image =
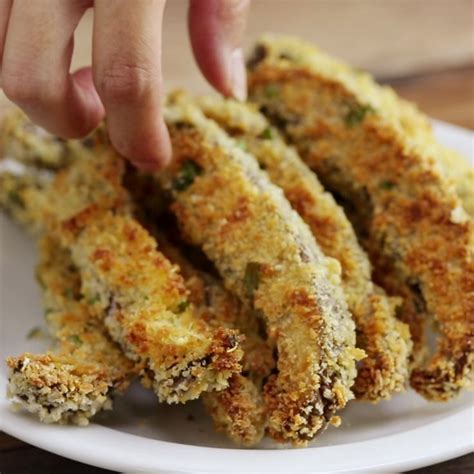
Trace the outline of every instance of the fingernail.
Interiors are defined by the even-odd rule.
[[[244,62],[244,58],[242,49],[238,48],[232,52],[230,60],[231,88],[232,96],[237,99],[241,101],[245,101],[247,97],[247,84],[246,71]]]
[[[146,147],[142,148],[140,157],[137,157],[134,161],[135,166],[141,170],[147,172],[157,172],[164,168],[171,161],[172,150],[171,143],[167,127],[163,119],[160,117],[157,122],[156,126],[158,130],[156,134],[156,128],[152,136],[145,139]]]

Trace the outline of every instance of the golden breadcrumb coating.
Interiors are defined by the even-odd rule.
[[[49,133],[40,127],[31,122],[27,116],[19,109],[15,108],[8,112],[2,121],[0,131],[0,154],[6,158],[13,158],[21,160],[25,165],[39,165],[46,168],[55,169],[61,168],[70,161],[70,156],[76,149],[81,147],[81,142],[78,140],[64,140]]]
[[[469,163],[464,156],[453,150],[451,150],[445,148],[444,153],[440,153],[439,157],[439,161],[444,174],[455,186],[458,195],[462,202],[464,208],[472,219],[474,216],[474,163]]]
[[[239,360],[242,356],[237,332],[225,329],[212,329],[196,316],[194,306],[188,302],[188,292],[176,266],[172,265],[156,248],[156,242],[131,215],[132,206],[128,194],[122,185],[124,161],[115,154],[108,144],[94,148],[94,153],[85,153],[69,167],[59,172],[48,190],[43,216],[48,228],[60,239],[61,244],[70,249],[73,261],[79,270],[82,282],[81,292],[90,311],[103,320],[113,339],[119,343],[128,357],[144,366],[143,380],[152,386],[160,399],[169,403],[182,402],[198,397],[202,391],[226,388],[228,377],[240,370]],[[95,138],[100,141],[104,138],[99,135]]]
[[[465,212],[452,184],[444,176],[440,163],[441,149],[432,137],[416,130],[416,123],[410,122],[414,108],[399,99],[391,89],[378,86],[369,75],[354,70],[301,41],[289,38],[264,37],[260,42],[249,65],[249,85],[251,97],[270,120],[295,144],[306,163],[315,170],[326,187],[337,194],[356,218],[356,226],[372,258],[382,284],[405,297],[405,304],[401,313],[402,319],[410,324],[415,345],[414,367],[411,376],[411,385],[429,400],[449,400],[473,381],[474,302],[473,225]],[[429,315],[438,325],[437,347],[434,355],[422,357],[424,323]]]
[[[111,340],[101,321],[90,314],[80,295],[80,281],[78,272],[72,262],[69,252],[61,248],[54,238],[47,236],[40,240],[40,262],[37,268],[37,277],[43,290],[43,302],[45,314],[49,329],[56,342],[54,350],[45,354],[35,354],[25,353],[17,357],[8,357],[9,375],[8,394],[15,404],[39,416],[40,420],[47,423],[55,422],[64,423],[71,422],[83,425],[101,409],[112,409],[112,396],[127,388],[136,370],[133,363],[124,356],[118,345]]]
[[[257,334],[258,328],[256,319],[246,311],[238,299],[225,290],[218,280],[203,272],[196,270],[183,256],[180,251],[169,243],[162,234],[158,236],[160,249],[168,259],[179,266],[189,292],[189,299],[196,307],[196,312],[200,318],[216,328],[221,325],[231,328],[236,327],[247,335],[242,345],[245,351],[242,363],[245,375],[235,374],[230,379],[230,388],[220,392],[211,392],[204,396],[205,404],[215,420],[216,427],[227,434],[236,443],[248,446],[258,443],[263,435],[265,424],[265,416],[262,396],[260,390],[262,378],[269,374],[274,364],[271,347]],[[142,173],[129,172],[126,177],[128,187],[134,192],[135,208],[137,212],[153,213],[153,222],[155,228],[156,217],[163,208],[163,201],[154,199],[158,192],[156,180]],[[62,367],[48,366],[49,378],[68,377],[77,385],[70,373],[77,368],[71,356],[69,372]],[[36,228],[44,227],[41,214],[31,215],[31,207],[25,206],[24,211]],[[59,253],[64,262],[70,261],[67,268],[76,272],[77,284],[74,291],[79,291],[79,275],[76,268],[71,266],[70,256]],[[99,333],[103,325],[99,318],[92,318]],[[34,179],[39,177],[37,173],[24,185],[36,187]],[[23,176],[16,175],[11,177],[17,181],[22,184]],[[70,420],[71,410],[63,417],[65,421]],[[146,201],[146,209],[141,209],[142,201]],[[80,415],[81,422],[87,421],[87,417]],[[72,283],[65,283],[71,293]],[[50,305],[46,302],[47,312],[51,313]],[[111,406],[109,397],[103,399]],[[63,281],[68,282],[69,278]]]
[[[256,310],[265,321],[269,337],[275,341],[278,352],[278,374],[271,377],[265,387],[265,399],[269,412],[269,432],[275,439],[304,445],[330,421],[337,410],[343,408],[352,395],[350,389],[356,375],[355,363],[362,351],[355,348],[355,329],[340,286],[340,267],[338,262],[323,255],[307,227],[285,199],[280,189],[271,184],[252,156],[245,153],[213,122],[208,119],[182,95],[173,95],[165,111],[173,145],[174,161],[160,176],[163,186],[171,191],[174,200],[172,208],[187,239],[202,248],[218,269],[227,288]]]
[[[51,178],[50,173],[35,169],[31,167],[25,167],[20,163],[10,159],[6,160],[0,159],[0,207],[13,219],[28,230],[31,234],[38,234],[41,230],[41,222],[37,213],[38,209],[35,203],[37,195],[43,191]]]
[[[383,290],[374,285],[371,279],[371,266],[367,256],[360,246],[354,231],[343,210],[335,201],[332,195],[326,192],[313,172],[303,163],[295,150],[284,143],[279,133],[255,107],[237,101],[208,96],[199,98],[198,103],[206,116],[213,119],[235,138],[240,147],[244,147],[254,156],[273,182],[282,189],[290,203],[308,225],[325,255],[335,258],[340,262],[342,271],[342,283],[349,309],[353,315],[356,323],[357,345],[368,354],[358,365],[358,374],[353,389],[357,398],[373,401],[389,398],[393,392],[403,390],[408,377],[408,361],[411,345],[408,327],[396,319],[395,311],[401,300],[387,297]]]
[[[219,392],[207,392],[202,395],[203,403],[213,419],[217,430],[224,433],[238,445],[251,446],[257,444],[263,436],[266,422],[266,414],[261,391],[263,378],[269,376],[275,364],[270,344],[261,336],[258,321],[252,311],[244,307],[236,297],[226,290],[218,279],[192,265],[177,247],[171,244],[164,234],[159,231],[157,238],[161,250],[167,258],[179,266],[189,290],[190,298],[200,318],[215,327],[221,326],[238,329],[245,337],[242,343],[243,356],[242,363],[242,374],[234,374],[229,381],[229,387]]]
[[[474,162],[469,162],[467,158],[459,153],[444,146],[437,141],[430,120],[412,103],[397,97],[392,92],[391,97],[395,104],[395,109],[398,116],[399,125],[407,136],[423,144],[424,149],[432,154],[439,164],[442,174],[453,184],[466,212],[472,217],[474,214]],[[390,91],[384,93],[390,96]]]

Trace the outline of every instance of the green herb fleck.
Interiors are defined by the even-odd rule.
[[[77,346],[81,346],[83,343],[82,339],[77,335],[70,335],[68,338],[69,340]]]
[[[388,181],[382,181],[379,186],[382,189],[387,190],[391,190],[395,188],[396,187],[396,183],[386,180]]]
[[[47,317],[47,316],[55,311],[53,308],[45,308],[44,311],[44,316]]]
[[[237,141],[237,146],[244,151],[247,151],[247,144],[245,140],[243,139],[241,139]]]
[[[278,96],[280,91],[278,86],[274,84],[269,84],[264,90],[264,96],[270,99],[274,98]]]
[[[87,299],[87,304],[92,305],[93,305],[99,302],[100,300],[100,296],[99,294],[95,294]]]
[[[247,294],[248,298],[253,298],[254,294],[258,287],[260,282],[260,274],[261,264],[257,262],[249,262],[246,267],[243,281]]]
[[[273,132],[271,128],[269,127],[267,127],[259,136],[259,138],[264,139],[272,139],[273,137]]]
[[[375,112],[374,108],[369,105],[356,105],[348,111],[345,117],[345,123],[347,127],[352,127],[358,124],[363,121],[367,113]]]
[[[36,338],[39,338],[37,337],[41,336],[42,332],[41,328],[36,326],[36,327],[31,328],[29,332],[27,333],[26,338],[29,340]]]
[[[175,312],[179,314],[184,312],[187,308],[189,305],[189,301],[185,300],[181,302],[177,305]]]
[[[25,204],[22,198],[17,191],[13,190],[11,190],[8,194],[8,198],[13,204],[23,208],[25,207]]]
[[[63,296],[66,298],[71,300],[74,299],[74,293],[73,289],[69,288],[68,288],[64,291]]]
[[[202,174],[202,168],[195,162],[191,160],[186,160],[183,164],[179,173],[177,177],[173,181],[173,188],[178,191],[182,191],[188,188],[194,181],[196,177]]]

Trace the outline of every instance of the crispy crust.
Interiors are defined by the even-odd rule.
[[[473,163],[469,163],[465,158],[455,151],[447,149],[444,149],[444,153],[440,153],[439,158],[439,162],[446,177],[455,185],[457,193],[462,202],[464,208],[471,217],[474,217],[474,170]]]
[[[130,362],[110,339],[101,319],[91,316],[81,301],[79,272],[72,262],[70,254],[64,250],[50,236],[42,239],[40,247],[41,263],[38,268],[37,277],[44,291],[44,307],[51,334],[58,340],[57,350],[53,353],[36,355],[27,354],[7,360],[11,369],[9,393],[15,404],[39,415],[41,421],[48,422],[87,424],[90,418],[102,409],[112,409],[112,394],[125,389],[133,375]],[[203,395],[203,401],[214,420],[217,429],[225,433],[236,443],[247,446],[257,444],[263,436],[265,425],[265,412],[260,388],[262,379],[269,374],[274,365],[271,348],[259,336],[256,321],[235,297],[225,290],[216,279],[194,268],[172,244],[161,234],[159,240],[160,249],[170,261],[178,265],[185,278],[190,300],[195,306],[198,317],[217,329],[221,326],[232,328],[237,327],[248,336],[242,344],[244,351],[243,368],[245,375],[235,374],[231,377],[229,388],[221,392],[212,392]],[[36,215],[35,227],[43,226]],[[134,184],[144,185],[142,179]],[[23,177],[15,176],[21,183]]]
[[[106,371],[102,372],[96,365],[81,364],[76,358],[70,358],[49,353],[40,355],[25,353],[18,357],[8,357],[6,362],[9,368],[9,381],[7,389],[7,395],[12,401],[15,409],[24,409],[33,414],[37,415],[42,422],[51,423],[87,425],[91,417],[101,410],[108,410],[112,408],[111,387]]]
[[[172,192],[174,202],[172,207],[187,238],[195,244],[200,245],[219,270],[227,288],[261,313],[266,322],[268,334],[276,343],[278,350],[278,374],[270,378],[265,387],[265,398],[269,411],[269,432],[275,439],[303,445],[325,427],[336,411],[344,406],[352,396],[350,389],[356,374],[355,361],[361,354],[355,347],[355,330],[340,287],[340,268],[336,261],[324,257],[307,228],[283,197],[281,191],[270,183],[251,156],[243,152],[213,122],[208,120],[182,95],[173,95],[166,111],[166,119],[170,130],[175,158],[172,164],[160,177],[164,186]]]
[[[355,209],[361,235],[376,266],[383,265],[385,273],[380,280],[389,291],[395,285],[396,292],[407,297],[401,316],[411,326],[415,344],[415,358],[410,384],[429,400],[447,400],[458,394],[462,388],[471,383],[474,357],[473,347],[474,317],[474,272],[472,254],[472,225],[452,187],[443,175],[439,162],[440,147],[426,133],[410,132],[407,111],[412,107],[400,101],[390,89],[377,86],[368,75],[353,70],[300,41],[286,38],[264,38],[258,47],[259,60],[252,63],[249,80],[251,95],[268,117],[282,129],[287,137],[296,145],[307,164],[314,169],[328,188],[335,191]],[[436,354],[426,359],[421,356],[424,314],[434,318],[439,326]]]
[[[37,205],[37,198],[45,188],[50,178],[49,173],[46,173],[22,166],[22,164],[8,158],[8,160],[0,160],[0,207],[15,221],[28,230],[31,234],[35,235],[39,234],[42,229],[39,213],[40,209]]]
[[[449,149],[438,142],[434,134],[430,120],[413,104],[398,97],[390,91],[384,91],[385,95],[389,95],[394,103],[394,109],[399,118],[398,122],[402,128],[404,134],[422,144],[426,151],[432,154],[440,166],[440,170],[446,179],[454,186],[466,212],[472,217],[474,213],[474,163],[469,161],[454,150]]]
[[[7,364],[10,369],[9,374],[8,394],[15,404],[38,416],[42,422],[76,423],[83,425],[88,424],[90,418],[103,409],[112,409],[112,396],[126,389],[137,369],[122,353],[119,347],[110,338],[101,321],[90,314],[80,296],[80,281],[78,273],[72,262],[69,252],[60,248],[57,241],[50,237],[43,237],[40,243],[40,262],[37,269],[37,277],[43,289],[43,301],[47,323],[51,334],[56,341],[55,351],[37,355],[26,353],[18,357],[8,357]]]
[[[223,287],[221,282],[209,274],[198,269],[188,261],[178,249],[170,243],[163,233],[158,233],[157,240],[164,255],[179,266],[184,277],[192,301],[200,318],[215,327],[221,326],[238,329],[245,337],[242,343],[244,355],[242,361],[242,374],[234,374],[229,381],[229,387],[219,392],[207,392],[202,395],[203,403],[213,419],[217,430],[224,433],[237,444],[245,446],[255,445],[263,438],[266,422],[266,414],[261,391],[263,379],[269,375],[275,364],[270,344],[259,335],[258,321],[252,311],[244,307],[240,301]]]
[[[357,378],[353,388],[357,398],[373,401],[389,398],[393,392],[403,390],[408,376],[408,360],[411,344],[408,328],[395,317],[396,306],[400,304],[400,299],[387,297],[383,290],[374,285],[371,279],[371,266],[367,256],[360,246],[354,231],[344,212],[331,195],[325,191],[316,176],[302,161],[294,149],[285,144],[277,130],[252,106],[231,100],[226,100],[215,97],[200,97],[197,102],[207,117],[215,120],[244,147],[253,155],[275,184],[282,188],[288,200],[308,225],[325,255],[335,258],[340,262],[342,271],[342,284],[349,308],[355,319],[358,345],[368,356],[359,362]]]
[[[0,130],[0,148],[2,157],[20,159],[25,165],[38,166],[53,169],[63,168],[70,160],[71,154],[80,146],[81,142],[76,140],[70,140],[66,141],[50,134],[38,126],[32,123],[24,113],[19,109],[14,109],[6,115],[2,122]]]
[[[246,311],[238,300],[223,288],[219,281],[193,267],[176,248],[172,246],[162,234],[158,235],[152,231],[159,241],[160,249],[168,259],[179,266],[184,277],[190,300],[195,305],[198,317],[217,329],[222,325],[229,328],[237,327],[247,335],[241,346],[245,351],[242,363],[245,376],[234,374],[231,379],[231,387],[221,392],[212,392],[203,395],[203,400],[214,419],[217,429],[224,432],[238,444],[249,446],[258,443],[263,435],[265,424],[265,413],[260,388],[262,379],[269,374],[274,365],[271,347],[257,335],[258,330],[255,318]],[[158,200],[160,205],[156,206],[157,183],[148,176],[134,172],[129,172],[126,177],[128,188],[134,192],[133,198],[137,205],[135,211],[143,218],[148,218],[155,228],[157,216],[163,208],[163,199]],[[41,357],[33,363],[40,366],[42,370],[34,369],[34,376],[38,381],[47,371],[49,379],[62,379],[75,386],[80,386],[80,381],[75,380],[72,372],[76,370],[78,360],[74,365],[74,357],[69,358],[68,371],[60,362],[64,357],[49,354]],[[31,206],[25,206],[24,212],[37,228],[44,228],[43,215],[31,215]],[[53,418],[44,407],[49,404],[44,400],[37,408],[43,407],[41,417],[43,421],[52,418],[57,421],[57,409]],[[62,295],[73,286],[67,277],[60,280],[67,288],[58,288],[55,294]],[[69,269],[72,264],[69,256],[60,251],[58,259]],[[37,187],[38,174],[34,173],[23,187]],[[92,410],[85,417],[80,410],[75,410],[82,414],[73,418],[83,423],[98,410]],[[99,318],[92,318],[96,331],[104,331],[103,324]],[[22,184],[24,177],[19,175],[12,175],[11,180],[17,187]],[[51,332],[64,331],[60,319]],[[72,411],[68,410],[60,420],[66,421],[72,418]],[[42,277],[43,285],[58,284]],[[111,406],[110,397],[104,397],[104,405]],[[76,290],[79,294],[79,275],[75,268],[77,280]],[[50,303],[46,303],[47,313],[51,313]],[[35,367],[31,364],[32,356],[28,355],[30,368]],[[83,333],[78,329],[73,329],[74,333]],[[63,339],[68,342],[67,335]]]
[[[80,272],[82,281],[81,291],[90,311],[103,320],[113,339],[120,344],[127,356],[145,367],[142,375],[145,384],[152,385],[160,400],[170,403],[183,402],[198,397],[202,391],[226,388],[229,376],[240,370],[239,360],[242,355],[237,334],[233,331],[222,329],[214,330],[196,317],[194,307],[187,304],[188,293],[178,270],[156,248],[156,242],[131,215],[132,206],[128,194],[122,186],[123,162],[105,142],[90,154],[85,153],[68,168],[59,172],[48,192],[48,204],[44,210],[44,219],[49,229],[60,238],[61,244],[70,248],[73,260]]]

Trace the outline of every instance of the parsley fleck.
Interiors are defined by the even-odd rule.
[[[274,84],[269,84],[264,90],[264,96],[270,99],[277,97],[279,94],[279,88],[278,86]]]
[[[44,311],[44,316],[47,317],[47,316],[55,311],[53,308],[45,308]]]
[[[273,132],[271,128],[270,127],[266,127],[263,132],[260,134],[259,138],[264,139],[272,139],[273,137]]]
[[[188,188],[194,181],[196,177],[202,174],[202,168],[195,162],[191,160],[186,160],[183,164],[180,171],[176,177],[173,181],[173,188],[178,191],[182,191]]]
[[[23,200],[17,191],[13,190],[11,190],[8,194],[8,198],[13,204],[23,208],[25,207],[25,204]]]
[[[87,304],[92,305],[93,305],[99,302],[100,300],[100,296],[99,294],[95,294],[87,299]]]
[[[395,188],[396,187],[396,183],[386,180],[388,181],[382,181],[379,185],[380,188],[386,190],[391,190]]]
[[[247,151],[247,144],[245,140],[243,139],[241,139],[237,141],[237,146],[244,151]]]
[[[88,136],[82,140],[82,145],[86,148],[90,149],[94,148],[95,142],[95,138],[93,135],[89,135],[91,136]]]
[[[352,127],[358,124],[363,121],[367,113],[371,112],[375,112],[374,108],[369,105],[356,105],[348,111],[345,117],[345,123],[347,127]]]
[[[254,294],[258,287],[260,282],[260,274],[261,264],[257,262],[249,262],[246,267],[243,281],[247,294],[248,298],[253,298]]]
[[[184,312],[187,308],[189,305],[189,301],[185,300],[184,300],[177,305],[176,310],[175,312],[179,314]]]
[[[83,343],[82,339],[77,335],[70,335],[68,338],[69,340],[77,346],[81,346]]]
[[[69,288],[68,288],[64,291],[63,296],[66,298],[71,300],[74,299],[74,293],[73,289]]]

